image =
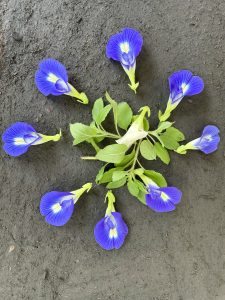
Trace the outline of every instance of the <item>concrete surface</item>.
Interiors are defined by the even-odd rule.
[[[1,0],[0,37],[0,128],[1,132],[11,123],[20,120],[32,123],[38,131],[48,134],[55,134],[58,128],[63,128],[64,140],[56,144],[52,143],[33,148],[25,155],[16,159],[8,157],[1,149],[0,232],[0,300],[38,299],[59,300],[125,299],[156,300],[225,300],[225,209],[224,158],[225,50],[225,2],[221,0],[179,0],[125,1],[20,0]],[[123,215],[129,226],[129,235],[120,251],[106,252],[96,244],[93,235],[93,226],[103,216],[105,208],[103,201],[105,191],[104,187],[97,187],[87,196],[80,200],[73,218],[65,227],[56,228],[46,225],[39,213],[39,203],[41,195],[53,189],[70,190],[78,187],[86,181],[94,180],[97,168],[102,164],[95,162],[84,162],[80,160],[80,155],[93,154],[89,146],[72,147],[72,140],[67,127],[70,122],[90,120],[90,106],[83,106],[66,97],[47,98],[38,92],[34,84],[34,75],[38,62],[44,57],[54,57],[63,62],[68,68],[71,80],[75,79],[77,88],[86,92],[92,102],[107,89],[117,100],[127,100],[134,109],[147,104],[152,107],[155,123],[157,108],[165,106],[168,98],[167,76],[174,71],[186,68],[203,77],[205,82],[205,91],[200,95],[184,101],[173,115],[177,127],[185,131],[187,139],[197,137],[206,123],[220,126],[222,139],[219,151],[207,157],[199,153],[190,153],[186,157],[174,155],[170,166],[164,166],[160,163],[148,164],[149,168],[156,168],[166,176],[170,184],[178,186],[183,192],[182,202],[174,213],[157,215],[140,204],[123,189],[117,192],[117,208]],[[128,89],[126,76],[118,64],[111,62],[105,58],[105,46],[109,36],[125,26],[137,28],[144,35],[144,48],[137,62],[137,75],[141,86],[137,97]]]

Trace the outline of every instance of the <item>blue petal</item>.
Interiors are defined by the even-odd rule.
[[[29,147],[30,146],[22,145],[16,146],[12,144],[8,143],[7,143],[3,145],[3,150],[9,155],[15,157],[19,156],[27,152]]]
[[[178,205],[176,204],[180,203],[182,197],[182,193],[178,188],[174,187],[164,187],[160,188],[160,191],[166,194],[169,198],[169,199],[172,203]]]
[[[168,212],[172,211],[176,209],[176,207],[172,202],[168,201],[166,202],[161,199],[162,198],[154,199],[152,198],[150,194],[147,194],[146,197],[146,203],[153,211],[158,212]]]
[[[41,200],[40,207],[40,211],[43,216],[45,216],[45,221],[51,225],[58,226],[62,226],[68,222],[72,215],[74,208],[74,203],[73,199],[72,194],[68,192],[63,192],[53,191],[44,195]]]
[[[104,249],[107,250],[111,250],[114,248],[114,244],[113,239],[110,239],[109,236],[110,227],[105,224],[106,222],[106,217],[104,217],[97,223],[94,229],[94,234],[96,242]]]
[[[39,65],[39,69],[43,72],[47,74],[51,73],[53,74],[60,79],[61,79],[66,82],[68,82],[68,77],[66,69],[64,65],[57,60],[50,58],[49,59],[45,59],[40,62]]]
[[[201,138],[197,139],[198,142],[194,144],[195,147],[200,150],[206,154],[209,154],[217,150],[218,149],[218,145],[220,141],[219,133],[219,129],[215,126],[211,125],[209,125],[204,128]]]
[[[192,96],[198,94],[202,92],[204,88],[204,83],[201,77],[197,76],[193,76],[189,82],[186,87],[186,91],[184,91],[184,96]]]
[[[218,135],[220,131],[219,132],[219,128],[213,125],[207,125],[204,129],[202,135],[202,136],[209,135],[213,136]]]
[[[193,76],[193,75],[190,71],[186,70],[182,70],[172,74],[169,78],[170,94],[171,99],[173,103],[181,101],[184,96],[191,96],[200,93],[204,88],[204,83],[202,79],[198,76]]]
[[[122,31],[116,34],[111,36],[107,44],[106,49],[106,56],[115,60],[118,61],[122,62],[122,60],[125,60],[127,65],[129,64],[133,64],[135,63],[135,59],[139,54],[141,50],[143,43],[143,39],[140,33],[137,31],[131,28],[124,28]],[[129,54],[124,56],[123,55],[123,54]]]
[[[5,143],[3,147],[4,151],[8,154],[15,157],[27,152],[29,146],[33,144],[36,140],[40,139],[39,135],[36,132],[36,131],[31,125],[24,122],[16,122],[6,129],[2,136],[2,141]],[[18,138],[21,141],[17,142]]]
[[[156,188],[158,189],[151,188],[150,192],[146,196],[146,202],[149,207],[156,212],[169,212],[175,210],[176,208],[175,204],[177,204],[180,202],[182,195],[181,191],[174,187],[166,187],[162,188]]]
[[[68,85],[68,77],[66,69],[59,61],[49,58],[51,59],[46,59],[42,61],[39,65],[39,69],[37,71],[35,75],[35,82],[40,92],[47,96],[50,94],[57,96],[70,91],[70,89]],[[53,80],[48,79],[53,76]],[[57,83],[58,79],[59,80],[61,81]],[[62,91],[62,87],[63,85],[63,89]]]
[[[217,150],[218,149],[218,145],[220,141],[220,137],[218,136],[216,137],[214,137],[212,141],[206,145],[200,145],[200,149],[203,153],[208,154],[209,154]]]
[[[118,233],[118,238],[114,238],[114,245],[115,249],[119,249],[123,244],[126,237],[128,233],[128,227],[124,221],[121,214],[117,212],[113,212],[112,215],[113,215],[115,219],[117,224],[116,228]]]
[[[95,238],[97,243],[104,249],[107,250],[118,249],[123,245],[125,238],[128,233],[128,228],[126,224],[122,218],[121,214],[117,212],[113,212],[112,215],[112,221],[109,215],[100,220],[96,225],[94,231]],[[110,236],[110,230],[115,230],[117,234],[114,237]]]

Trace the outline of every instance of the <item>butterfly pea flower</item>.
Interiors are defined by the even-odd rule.
[[[128,76],[130,81],[129,87],[136,93],[137,87],[138,89],[139,83],[135,81],[136,58],[139,54],[142,48],[143,42],[143,38],[139,32],[131,28],[125,28],[120,32],[111,36],[107,44],[106,49],[106,55],[107,57],[120,62],[124,70]]]
[[[40,204],[40,211],[41,215],[45,217],[45,221],[49,224],[55,226],[62,226],[66,224],[68,222],[72,215],[74,210],[74,206],[78,200],[82,195],[84,192],[88,192],[91,188],[92,187],[92,183],[86,183],[86,184],[81,187],[81,188],[74,191],[69,192],[53,191],[46,193],[42,198]]]
[[[140,108],[141,113],[140,114],[131,125],[125,135],[119,139],[115,141],[119,144],[125,144],[128,148],[138,140],[145,138],[148,134],[148,131],[145,131],[144,128],[144,120],[146,112],[149,118],[150,114],[150,108],[147,106]]]
[[[160,187],[152,180],[146,176],[145,175],[141,175],[141,179],[143,180],[146,185],[147,189],[147,192],[145,197],[147,206],[156,212],[168,212],[172,211],[176,209],[176,205],[180,203],[182,197],[182,193],[178,188],[174,187]]]
[[[169,118],[171,113],[177,106],[185,96],[192,96],[198,94],[202,92],[204,88],[204,83],[201,77],[193,75],[190,71],[186,70],[182,70],[172,74],[169,78],[169,82],[170,94],[166,109],[163,115],[160,111],[159,116],[160,121],[164,121],[168,119]]]
[[[120,213],[115,211],[114,202],[115,202],[115,198],[112,192],[110,190],[106,195],[106,199],[108,199],[108,206],[106,212],[105,217],[100,220],[96,225],[94,229],[94,234],[96,242],[104,249],[106,250],[119,249],[123,244],[126,237],[128,233],[128,228],[122,217]]]
[[[78,102],[80,102],[84,104],[88,104],[88,99],[85,93],[79,93],[68,81],[68,77],[67,72],[65,66],[58,61],[51,58],[42,60],[39,64],[39,68],[36,72],[35,77],[35,81],[36,85],[40,92],[46,96],[50,95],[58,96],[64,94],[76,98]]]
[[[45,143],[49,141],[53,141],[56,142],[60,140],[62,134],[60,129],[60,133],[52,136],[44,135],[40,133],[37,133],[35,129],[29,124],[24,122],[16,122],[6,129],[2,136],[2,140],[4,144],[3,149],[8,155],[16,157],[21,155],[27,152],[30,146],[39,145]]]
[[[218,149],[218,145],[220,141],[219,130],[216,126],[212,125],[209,125],[204,128],[201,137],[197,138],[198,139],[193,140],[185,145],[181,145],[176,151],[177,153],[182,154],[186,154],[187,150],[199,150],[206,154],[210,154]]]

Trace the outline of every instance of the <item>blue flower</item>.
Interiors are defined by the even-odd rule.
[[[192,96],[198,94],[202,92],[204,88],[204,83],[201,77],[197,76],[194,76],[191,71],[186,70],[182,70],[172,74],[169,78],[170,95],[171,103],[174,104],[174,103],[178,103],[186,96]]]
[[[176,209],[176,205],[181,202],[182,193],[180,190],[175,187],[159,187],[155,184],[151,182],[148,186],[148,194],[146,194],[146,203],[153,211],[158,212],[168,212],[172,211]]]
[[[51,225],[58,226],[63,226],[71,217],[73,213],[74,207],[74,196],[72,193],[68,192],[63,192],[53,191],[46,194],[42,197],[40,205],[40,209],[41,215],[45,217],[45,221]]]
[[[45,217],[45,221],[49,224],[55,226],[62,226],[66,224],[68,222],[72,215],[74,210],[74,206],[82,194],[86,191],[88,192],[92,186],[91,182],[86,184],[83,187],[75,191],[70,192],[66,192],[54,191],[46,193],[42,198],[40,204],[40,211],[41,215]]]
[[[128,233],[128,228],[126,224],[123,219],[121,214],[117,212],[115,212],[114,201],[115,203],[115,198],[112,192],[108,191],[106,195],[106,199],[108,199],[108,206],[107,208],[105,217],[100,220],[96,225],[94,229],[94,234],[96,242],[104,249],[106,250],[119,249],[123,244],[126,237]]]
[[[136,58],[139,54],[142,48],[143,42],[143,38],[139,32],[131,28],[125,28],[120,32],[111,36],[107,44],[106,49],[106,55],[107,57],[120,62],[123,68],[128,76],[130,80],[131,84],[129,84],[130,88],[136,93],[136,90],[139,84],[140,83],[135,83]]]
[[[160,111],[159,117],[160,121],[164,121],[168,119],[171,113],[177,106],[185,96],[192,96],[198,94],[202,92],[204,88],[204,83],[201,77],[197,76],[194,76],[191,71],[186,70],[183,70],[176,72],[171,75],[168,80],[169,80],[170,94],[166,110],[162,115]]]
[[[199,150],[206,154],[209,154],[217,150],[220,141],[219,130],[216,126],[212,125],[209,125],[204,128],[201,137],[198,138],[190,142],[185,145],[181,145],[176,151],[177,153],[182,154],[186,154],[187,150]]]
[[[36,132],[36,131],[31,125],[24,122],[16,122],[6,129],[2,136],[2,140],[4,144],[3,147],[4,151],[9,155],[15,157],[23,154],[28,151],[29,147],[33,145],[36,145],[44,143],[50,141],[58,141],[61,137],[61,131],[60,133],[53,136],[47,136]]]
[[[109,215],[107,215],[98,222],[95,227],[94,232],[95,237],[96,241],[102,248],[106,250],[118,249],[123,245],[126,235],[127,237],[128,232],[128,228],[126,224],[123,219],[121,214],[117,212],[113,212]]]
[[[83,93],[79,93],[68,81],[68,77],[66,69],[63,64],[56,60],[51,58],[40,61],[39,68],[36,72],[35,77],[35,82],[40,92],[46,96],[51,94],[55,96],[65,94],[77,98],[80,103],[87,104],[88,102],[88,97]]]

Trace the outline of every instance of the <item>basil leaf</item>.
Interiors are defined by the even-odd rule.
[[[115,144],[107,146],[99,151],[96,156],[97,159],[103,161],[113,163],[118,163],[122,161],[125,155],[125,153],[127,150],[127,146],[122,144]]]
[[[97,129],[83,124],[81,123],[76,123],[74,124],[70,124],[70,131],[75,140],[74,139],[73,145],[76,145],[84,141],[87,141],[92,138],[97,137],[99,133]]]
[[[140,180],[135,179],[135,181],[137,184],[139,188],[139,190],[146,194],[147,192],[146,187],[143,182],[139,181]]]
[[[123,178],[117,181],[111,182],[106,186],[108,189],[112,189],[117,188],[124,186],[124,183],[125,185],[127,179],[125,178]]]
[[[169,164],[170,161],[170,157],[168,151],[164,148],[163,148],[159,142],[158,142],[154,144],[154,149],[155,147],[156,154],[165,164]]]
[[[97,123],[96,119],[97,120],[99,113],[103,110],[104,106],[103,100],[104,99],[101,98],[97,99],[94,103],[92,111],[92,116],[93,120]]]
[[[137,197],[139,193],[139,189],[138,185],[135,181],[131,180],[129,180],[127,184],[128,191],[131,192],[129,193],[135,197]]]
[[[142,204],[147,205],[146,202],[146,193],[142,192],[144,191],[139,191],[139,194],[136,196],[137,198]]]
[[[133,114],[130,106],[126,102],[122,102],[118,104],[118,126],[123,129],[126,130],[130,124],[131,123]]]
[[[158,133],[160,133],[164,130],[172,126],[173,124],[173,122],[166,121],[164,122],[160,122],[157,129],[155,131]]]
[[[103,176],[105,168],[107,165],[108,164],[105,165],[101,168],[100,169],[96,177],[95,181],[97,184],[100,183],[101,180]]]
[[[155,182],[158,186],[162,187],[166,187],[167,185],[167,183],[165,179],[162,174],[161,174],[158,172],[151,170],[144,170],[144,174]]]
[[[143,140],[141,143],[140,148],[140,152],[143,157],[148,160],[155,160],[156,158],[156,152],[154,147],[152,143],[148,140]]]
[[[134,158],[135,154],[134,148],[131,153],[124,156],[123,160],[119,163],[115,164],[116,166],[121,167],[126,165]]]
[[[160,135],[161,140],[162,140],[165,147],[170,150],[176,150],[179,146],[179,142],[184,140],[185,138],[182,132],[177,129],[173,127],[169,128],[164,133]]]
[[[125,171],[114,171],[112,175],[112,180],[113,182],[123,179],[125,176],[126,178],[127,172]]]
[[[107,100],[110,104],[113,110],[114,120],[115,125],[117,124],[118,120],[118,106],[116,101],[112,99],[108,93],[107,91],[105,94],[105,96]]]
[[[110,104],[106,106],[102,109],[102,110],[98,115],[96,119],[96,123],[99,125],[105,120],[111,109],[112,108]]]

